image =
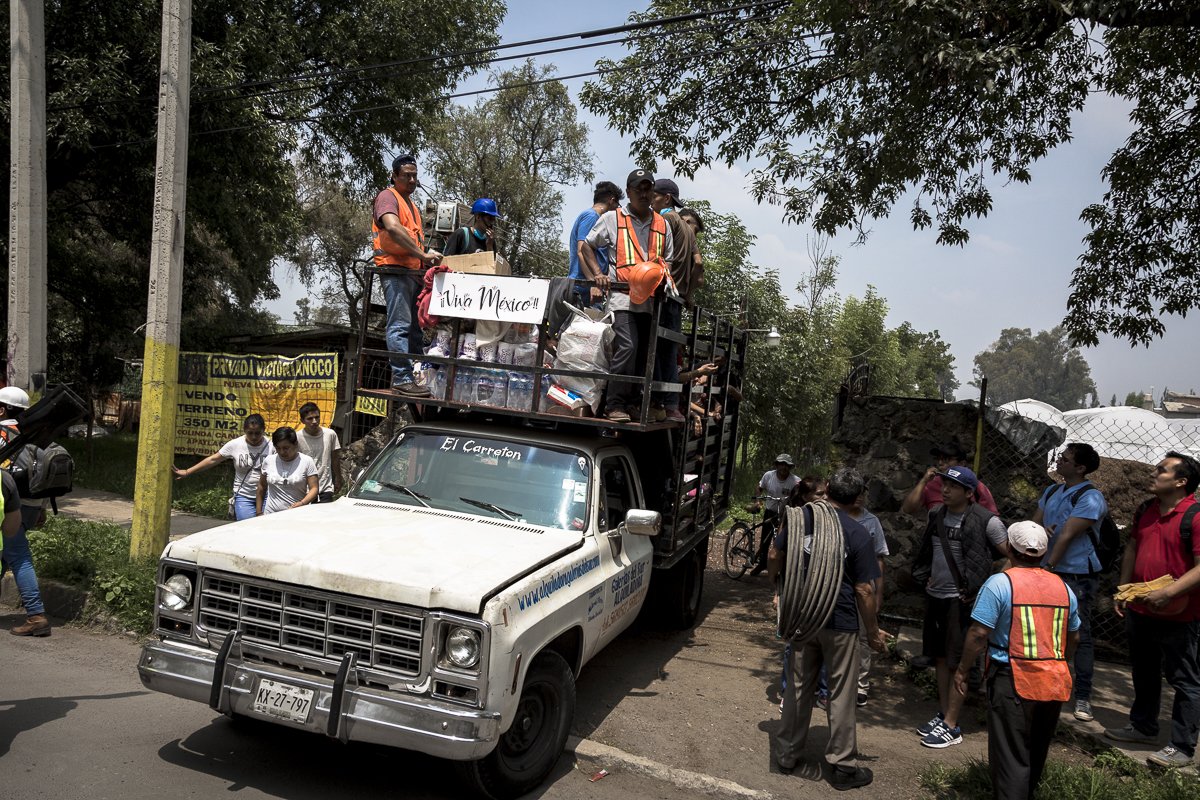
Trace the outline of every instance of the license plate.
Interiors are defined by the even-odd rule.
[[[314,690],[266,679],[260,679],[252,708],[254,712],[298,723],[306,723],[311,711],[314,694]]]

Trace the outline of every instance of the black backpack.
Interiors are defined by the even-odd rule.
[[[52,442],[44,449],[29,445],[22,449],[15,459],[11,470],[18,483],[19,492],[23,498],[31,499],[58,498],[72,491],[73,485],[74,463],[68,451],[59,444]],[[57,507],[54,502],[55,512]]]
[[[1092,544],[1100,564],[1100,572],[1108,572],[1119,564],[1123,551],[1119,528],[1108,511],[1098,522],[1099,528],[1098,535],[1094,525],[1087,528],[1088,537]],[[1072,511],[1081,496],[1088,491],[1100,491],[1096,486],[1090,485],[1074,491],[1069,498],[1069,506]],[[1046,495],[1046,501],[1061,487],[1065,492],[1065,484],[1058,484],[1057,488],[1051,488]]]

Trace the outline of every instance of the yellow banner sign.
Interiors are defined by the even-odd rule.
[[[388,415],[388,400],[383,398],[360,395],[356,395],[355,411],[366,414],[386,418]]]
[[[316,403],[321,410],[323,426],[329,424],[336,404],[338,367],[336,353],[307,354],[296,357],[185,352],[180,354],[177,400],[175,453],[207,455],[217,451],[226,442],[241,435],[245,417],[257,413],[264,417],[268,437],[278,426],[300,427],[298,408],[309,401]]]

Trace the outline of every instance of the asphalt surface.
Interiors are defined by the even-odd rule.
[[[135,800],[139,798],[240,796],[295,798],[456,798],[466,796],[449,763],[415,754],[331,740],[270,725],[235,723],[199,704],[144,690],[136,676],[137,644],[128,638],[58,626],[49,639],[20,639],[4,633],[23,618],[16,610],[0,609],[0,662],[5,666],[0,701],[0,797]],[[822,753],[828,734],[823,714],[817,712],[804,758],[808,766],[784,775],[770,761],[770,738],[779,725],[778,690],[781,648],[772,631],[770,593],[763,578],[734,581],[710,569],[699,623],[691,632],[669,633],[636,625],[585,666],[578,682],[574,735],[581,739],[576,752],[564,754],[550,780],[531,797],[560,798],[768,798],[845,796],[821,780]],[[937,710],[897,663],[884,660],[875,667],[870,703],[857,713],[861,762],[875,771],[875,784],[851,793],[855,798],[927,798],[917,776],[933,762],[955,765],[987,754],[982,708],[970,705],[963,715],[964,744],[941,751],[921,747],[913,729]],[[1065,712],[1061,720],[1084,733],[1123,725],[1131,690],[1126,670],[1116,665],[1098,664],[1095,703],[1097,723],[1077,723]],[[587,779],[602,767],[611,774],[594,784]],[[1072,752],[1056,744],[1051,757],[1072,757]],[[1140,759],[1155,748],[1145,747],[1129,753]]]

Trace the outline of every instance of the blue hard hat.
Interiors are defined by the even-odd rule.
[[[486,214],[501,219],[498,213],[498,209],[494,200],[487,198],[480,198],[473,203],[471,210],[473,214]]]

